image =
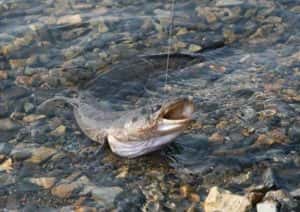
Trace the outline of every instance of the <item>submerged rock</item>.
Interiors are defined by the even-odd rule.
[[[258,203],[256,206],[256,208],[257,212],[279,212],[278,203],[274,201],[263,201],[265,202]]]
[[[5,119],[0,119],[0,132],[3,131],[11,131],[19,129],[21,126],[19,124],[12,120],[8,118],[3,118]]]
[[[212,187],[210,190],[208,195],[204,203],[204,206],[205,212],[225,211],[236,212],[245,212],[251,209],[251,203],[246,197],[234,194],[233,194],[229,191],[222,189],[218,187]]]

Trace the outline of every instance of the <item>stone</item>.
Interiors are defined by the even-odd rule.
[[[57,136],[61,136],[65,134],[66,130],[66,126],[62,125],[58,126],[57,128],[51,132],[50,131],[50,135]]]
[[[3,118],[5,119],[0,119],[0,132],[3,131],[11,131],[19,129],[21,126],[14,121],[9,118]]]
[[[8,173],[0,173],[0,186],[2,187],[14,184],[16,183],[16,177]]]
[[[2,171],[11,172],[13,168],[13,166],[12,168],[13,163],[11,158],[8,158],[8,159],[1,163],[0,166],[0,172]]]
[[[107,206],[112,205],[117,195],[121,193],[124,190],[121,188],[116,186],[110,187],[98,187],[94,185],[89,185],[84,187],[83,193],[91,193],[93,199],[100,205]]]
[[[57,186],[53,187],[51,191],[52,195],[54,195],[60,198],[67,198],[71,196],[75,190],[79,188],[79,185],[76,183],[64,183],[66,184],[61,184]]]
[[[17,76],[15,82],[18,86],[19,85],[31,86],[33,82],[33,80],[31,76]]]
[[[8,73],[5,71],[4,70],[0,70],[0,80],[6,80],[8,77]]]
[[[221,7],[226,6],[234,6],[239,5],[244,3],[243,1],[239,0],[217,0],[216,5],[217,6]]]
[[[265,202],[258,203],[256,206],[256,208],[257,212],[279,212],[278,203],[274,201],[263,201]]]
[[[69,15],[63,16],[59,18],[58,17],[57,24],[78,24],[82,22],[81,16],[78,14],[74,15]]]
[[[70,197],[74,194],[76,190],[78,190],[82,189],[84,185],[88,186],[92,184],[86,176],[82,176],[76,180],[74,182],[73,180],[77,178],[81,174],[78,172],[76,172],[74,173],[68,177],[60,181],[60,183],[51,189],[51,194],[61,198],[66,198]]]
[[[276,188],[279,188],[279,185],[277,177],[273,169],[271,168],[266,168],[268,169],[264,172],[263,177],[263,185],[269,190]]]
[[[208,195],[204,203],[204,208],[205,212],[227,211],[234,212],[245,212],[251,209],[251,203],[246,197],[234,194],[233,194],[229,191],[222,189],[218,187],[214,186],[210,190]]]
[[[13,146],[7,143],[0,143],[0,155],[9,155],[11,151],[12,147]]]
[[[295,198],[298,199],[300,199],[300,188],[298,188],[290,192],[290,195]]]
[[[35,107],[32,103],[26,102],[24,105],[24,111],[27,113],[29,113],[33,111]]]
[[[184,185],[180,187],[180,192],[181,196],[185,198],[188,197],[188,196],[191,191],[191,187],[188,185]]]
[[[55,151],[57,150],[47,147],[38,147],[40,148],[36,148],[32,149],[30,158],[27,159],[26,162],[37,164],[40,164],[44,162],[48,159],[57,152]]]
[[[188,48],[189,51],[192,52],[198,52],[203,49],[202,48],[202,47],[198,45],[194,44],[190,44]]]
[[[28,180],[32,183],[42,187],[45,189],[49,189],[50,188],[55,184],[56,180],[56,178],[54,177],[42,177],[38,178],[31,178]]]
[[[282,189],[278,189],[280,190],[274,190],[270,191],[265,194],[264,199],[266,201],[272,201],[280,203],[280,211],[293,211],[298,205],[297,203],[289,193],[289,192],[286,191]]]
[[[35,122],[42,119],[46,118],[46,116],[42,114],[30,114],[32,115],[28,115],[23,118],[23,121],[27,123]]]
[[[289,128],[288,135],[289,139],[293,142],[300,142],[300,124],[295,124]]]
[[[220,134],[217,132],[215,133],[214,133],[209,137],[209,141],[219,143],[223,143],[224,141],[224,137]]]

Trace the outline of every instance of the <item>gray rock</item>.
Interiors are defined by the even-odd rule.
[[[267,190],[270,190],[275,188],[279,188],[279,185],[277,177],[273,169],[269,168],[264,172],[263,177],[263,184]]]
[[[35,107],[32,103],[26,102],[24,105],[24,111],[27,113],[31,113],[34,109]]]
[[[279,212],[278,205],[278,203],[274,201],[265,201],[261,203],[258,203],[256,206],[256,208],[257,212]]]
[[[296,142],[300,142],[300,124],[296,124],[292,126],[289,130],[288,135],[291,141]]]
[[[300,188],[298,188],[290,192],[291,196],[295,198],[300,199]]]
[[[10,144],[6,143],[0,143],[0,156],[1,154],[5,155],[9,155],[10,151],[11,151],[12,147]]]

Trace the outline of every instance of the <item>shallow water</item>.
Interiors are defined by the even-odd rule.
[[[276,172],[281,188],[291,191],[299,187],[300,145],[300,92],[300,8],[296,0],[280,1],[251,0],[245,1],[176,1],[171,53],[186,53],[191,57],[172,56],[168,73],[168,92],[163,89],[166,82],[166,54],[168,47],[168,30],[170,26],[170,1],[57,1],[53,0],[37,1],[0,0],[0,187],[0,208],[35,210],[68,210],[87,207],[100,210],[138,211],[203,209],[202,204],[209,188],[216,185],[244,195],[246,189],[256,184],[262,184],[262,174],[269,168]],[[192,96],[197,106],[195,123],[173,143],[160,151],[132,160],[123,159],[112,154],[109,148],[100,149],[98,145],[88,140],[80,131],[75,122],[70,108],[61,106],[38,118],[36,108],[41,102],[57,94],[71,95],[82,89],[88,90],[95,100],[117,109],[132,108],[178,96]],[[88,186],[104,191],[108,201],[96,192],[85,192]],[[180,192],[181,186],[188,186],[191,195],[187,197]],[[68,184],[63,188],[58,186]]]

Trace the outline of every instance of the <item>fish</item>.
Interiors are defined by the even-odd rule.
[[[100,99],[108,100],[111,105],[116,102],[123,103],[127,101],[126,98],[132,91],[130,90],[128,94],[125,88],[134,85],[146,85],[149,78],[154,79],[165,73],[156,70],[159,66],[152,62],[139,60],[139,62],[132,64],[131,68],[123,64],[116,66],[120,68],[108,72],[95,79],[92,84],[85,88],[86,92],[80,92],[77,97],[56,96],[45,101],[39,106],[39,111],[56,101],[65,102],[72,106],[75,119],[79,127],[86,136],[90,139],[97,142],[101,145],[108,144],[112,152],[122,157],[133,158],[141,156],[160,149],[168,144],[185,131],[194,119],[195,105],[192,97],[173,97],[160,102],[145,105],[127,109],[114,109],[111,107],[105,107],[95,100],[98,95]],[[138,94],[142,89],[136,89]],[[135,69],[131,69],[134,65]]]

